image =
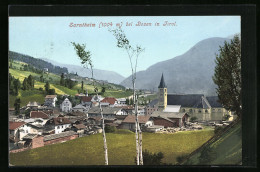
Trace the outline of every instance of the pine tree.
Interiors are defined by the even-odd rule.
[[[50,85],[48,81],[47,81],[45,85],[44,85],[46,93],[48,94],[50,87]]]
[[[237,116],[241,118],[242,112],[242,105],[241,98],[242,100],[241,79],[241,42],[237,34],[231,41],[230,43],[225,42],[223,47],[220,47],[219,51],[219,55],[216,55],[216,58],[215,63],[216,61],[215,73],[213,77],[213,81],[217,86],[217,92],[219,99],[220,102],[227,110],[234,111]]]
[[[20,98],[16,98],[18,99],[15,99],[14,108],[15,106],[15,114],[18,115],[20,114],[20,105],[21,101]]]

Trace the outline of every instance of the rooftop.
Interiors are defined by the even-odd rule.
[[[66,131],[68,132],[64,132],[57,134],[53,134],[44,136],[44,141],[53,140],[59,138],[70,136],[77,134],[76,132],[72,131]]]
[[[121,122],[124,123],[135,123],[136,117],[135,115],[129,115]],[[142,116],[138,116],[138,119],[139,123],[146,123],[150,118],[150,116],[148,115],[143,116],[142,114]]]
[[[9,130],[14,130],[22,126],[23,125],[27,123],[23,122],[17,122],[9,121]]]
[[[48,119],[49,117],[47,114],[41,111],[31,111],[30,113],[30,117],[33,118],[37,118]]]

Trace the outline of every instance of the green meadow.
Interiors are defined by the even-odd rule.
[[[12,165],[21,166],[48,165],[54,165],[52,166],[61,165],[104,165],[104,155],[102,134],[96,134],[61,143],[46,146],[17,153],[10,153],[10,162]],[[186,155],[196,149],[213,136],[214,132],[215,131],[206,129],[207,130],[193,131],[187,131],[171,134],[147,133],[143,132],[143,149],[156,153],[161,151],[164,155],[163,163],[168,163],[175,164],[177,156]],[[119,130],[115,133],[106,133],[107,138],[108,150],[109,165],[135,165],[134,161],[135,153],[135,134],[127,130]]]

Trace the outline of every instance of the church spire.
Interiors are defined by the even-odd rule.
[[[164,78],[163,74],[162,72],[161,80],[159,85],[158,88],[167,88],[166,83],[165,85]]]

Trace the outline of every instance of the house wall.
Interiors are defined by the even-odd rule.
[[[73,135],[65,137],[55,139],[46,141],[44,142],[44,146],[47,145],[58,143],[65,141],[72,140],[78,138],[78,135],[76,134],[74,135]]]
[[[62,132],[71,125],[69,124],[65,124],[63,125],[59,125],[55,126],[55,134],[57,134]]]
[[[155,118],[153,119],[154,125],[159,125],[163,126],[167,128],[168,127],[176,127],[176,124],[173,123],[162,118]]]
[[[151,115],[154,111],[158,111],[158,110],[157,106],[156,108],[151,107],[147,107],[145,113],[147,115]]]

